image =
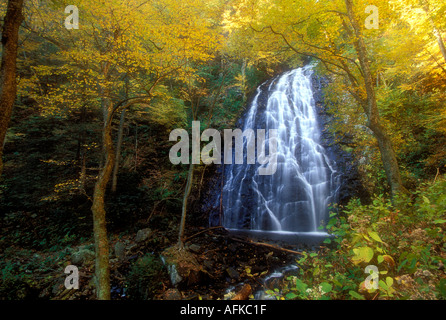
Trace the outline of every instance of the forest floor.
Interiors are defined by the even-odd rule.
[[[175,246],[177,239],[175,228],[156,229],[145,221],[140,221],[137,225],[139,229],[136,233],[127,231],[110,235],[110,260],[112,295],[112,300],[141,299],[168,300],[186,300],[201,299],[205,300],[230,299],[244,287],[245,291],[245,299],[265,289],[265,277],[284,266],[295,264],[298,255],[277,248],[260,245],[240,236],[235,237],[224,229],[196,227],[189,226],[184,247],[196,261],[200,269],[178,283],[173,284],[166,267],[161,258],[167,248]],[[70,245],[68,239],[65,246],[56,246],[46,249],[28,249],[16,240],[12,242],[4,237],[1,242],[0,259],[2,263],[2,299],[54,299],[58,300],[75,299],[86,300],[95,299],[94,272],[94,243],[89,240]],[[70,264],[77,265],[79,272],[79,290],[66,290],[64,283],[67,276],[64,272],[65,267]],[[2,235],[8,234],[13,237],[15,223],[2,224]],[[38,217],[28,218],[28,225],[34,220],[42,220]],[[282,279],[278,277],[273,279],[275,287]]]

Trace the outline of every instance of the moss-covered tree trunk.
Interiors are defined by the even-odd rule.
[[[119,164],[120,160],[122,143],[123,137],[123,133],[125,120],[125,116],[126,110],[122,110],[121,114],[118,132],[118,137],[117,144],[116,148],[115,161],[112,178],[112,193],[116,192],[117,188],[117,179],[119,168]]]
[[[352,0],[345,0],[348,18],[353,29],[355,38],[354,44],[363,76],[367,98],[363,101],[362,106],[368,119],[368,126],[372,131],[378,142],[381,157],[389,185],[393,196],[401,192],[407,192],[403,185],[397,159],[390,136],[382,125],[380,120],[374,85],[372,75],[370,69],[370,65],[365,43],[362,34],[358,21],[355,15]]]
[[[96,280],[97,298],[101,300],[109,300],[111,296],[110,293],[110,278],[109,255],[109,245],[107,233],[105,202],[105,198],[107,186],[111,178],[115,162],[115,154],[112,133],[112,123],[113,117],[116,112],[124,110],[133,104],[138,103],[146,103],[150,100],[151,96],[136,98],[122,101],[115,106],[109,101],[104,124],[103,137],[103,146],[105,163],[101,168],[94,190],[93,199],[93,204],[91,208],[93,215],[93,226],[96,258],[95,261],[95,274]]]
[[[18,35],[20,26],[23,19],[22,10],[23,4],[23,0],[8,0],[7,9],[4,21],[1,40],[3,48],[0,69],[0,175],[2,174],[3,168],[3,148],[7,130],[8,128],[17,91],[16,72],[16,63],[18,47]]]
[[[93,226],[96,258],[95,261],[95,270],[96,282],[97,298],[101,300],[110,300],[110,279],[109,256],[109,246],[106,223],[105,198],[107,185],[110,179],[113,169],[115,160],[115,156],[112,135],[112,119],[113,113],[112,111],[113,105],[109,102],[108,110],[103,132],[103,149],[105,153],[105,162],[100,171],[99,176],[94,189],[92,210],[93,216]]]

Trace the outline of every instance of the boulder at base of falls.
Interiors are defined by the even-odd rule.
[[[198,262],[194,254],[189,251],[185,248],[179,248],[178,246],[174,246],[168,248],[162,252],[161,257],[166,266],[171,282],[174,287],[179,287],[195,285],[201,282],[207,278],[207,273]]]

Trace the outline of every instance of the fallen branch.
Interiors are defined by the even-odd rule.
[[[250,240],[244,240],[237,238],[231,238],[232,240],[243,243],[257,246],[261,246],[288,253],[302,255],[303,253],[296,251],[280,247],[276,245],[261,242],[257,242]]]
[[[184,239],[184,242],[186,242],[191,239],[205,232],[207,232],[211,230],[218,229],[222,229],[226,230],[227,229],[222,226],[213,226],[215,227],[211,227],[200,231]]]

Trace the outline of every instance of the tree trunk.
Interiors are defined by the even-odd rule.
[[[23,0],[9,0],[7,6],[7,11],[4,20],[1,43],[2,41],[3,50],[0,69],[0,177],[3,170],[3,150],[6,134],[8,128],[17,91],[16,72],[16,63],[18,47],[18,35],[20,26],[23,19],[22,10],[23,4]]]
[[[356,39],[354,43],[361,69],[363,74],[366,92],[366,103],[362,105],[367,116],[368,120],[368,126],[372,131],[377,139],[384,168],[391,191],[392,197],[394,197],[397,193],[406,191],[402,184],[398,163],[390,137],[383,126],[381,125],[373,81],[372,75],[370,69],[369,60],[364,40],[356,17],[354,13],[352,0],[345,0],[348,16],[354,31]]]
[[[107,60],[102,66],[101,71],[104,78],[104,84],[99,84],[100,88],[101,103],[101,107],[103,120],[103,132],[105,132],[107,124],[107,121],[109,113],[109,107],[111,103],[110,96],[110,90],[107,86],[107,82],[110,76],[110,69],[111,63]],[[99,168],[103,167],[105,159],[104,157],[106,153],[105,146],[103,143],[102,150],[100,160]]]
[[[112,180],[112,193],[116,192],[117,186],[117,177],[119,169],[119,165],[121,150],[123,135],[123,130],[125,121],[125,117],[126,109],[121,112],[120,122],[118,132],[118,137],[116,149],[115,161]]]
[[[444,60],[446,64],[446,49],[441,33],[442,32],[438,29],[434,28],[434,33],[437,38],[438,43]]]
[[[115,161],[115,155],[112,134],[112,120],[115,112],[119,110],[124,110],[132,104],[137,103],[147,102],[147,98],[138,98],[124,104],[118,103],[119,108],[114,109],[113,103],[109,102],[107,110],[107,117],[104,124],[103,139],[103,143],[105,155],[105,165],[101,167],[98,179],[95,185],[93,197],[93,204],[91,208],[93,215],[93,222],[95,246],[96,257],[95,270],[97,293],[98,300],[110,300],[111,295],[110,288],[109,246],[106,224],[105,197],[107,185],[111,177]]]
[[[112,109],[113,105],[109,102],[108,114],[103,133],[103,143],[105,154],[105,164],[101,169],[94,189],[92,211],[93,215],[95,247],[96,257],[95,270],[97,294],[97,298],[101,300],[110,300],[110,279],[109,256],[109,244],[107,234],[106,222],[105,199],[106,188],[112,174],[115,158],[112,135]]]
[[[115,193],[117,188],[117,177],[119,169],[119,165],[120,159],[123,134],[125,119],[126,109],[125,109],[121,111],[120,122],[118,132],[118,137],[116,149],[115,163],[113,172],[112,181],[112,192]],[[125,78],[125,84],[124,88],[125,94],[125,99],[128,99],[129,85],[129,79],[127,75]]]
[[[391,190],[392,197],[399,193],[407,193],[407,191],[403,185],[396,156],[391,139],[385,129],[378,123],[370,123],[368,126],[372,131],[377,139],[381,157],[389,186],[390,186]]]
[[[83,193],[86,194],[86,150],[84,149],[83,153],[82,151],[81,168],[80,178],[81,188]]]
[[[423,7],[423,9],[425,12],[432,27],[433,31],[433,33],[437,39],[438,44],[440,49],[440,51],[446,63],[446,48],[442,37],[442,33],[440,29],[436,26],[434,21],[431,15],[431,11],[427,2]]]
[[[135,123],[135,164],[134,171],[137,171],[138,159],[138,125],[139,124]]]
[[[191,160],[191,162],[189,166],[189,170],[184,194],[182,208],[182,215],[180,225],[179,234],[178,245],[181,249],[184,245],[184,241],[183,240],[184,236],[185,224],[186,219],[187,211],[188,198],[190,194],[192,188],[194,165]]]

